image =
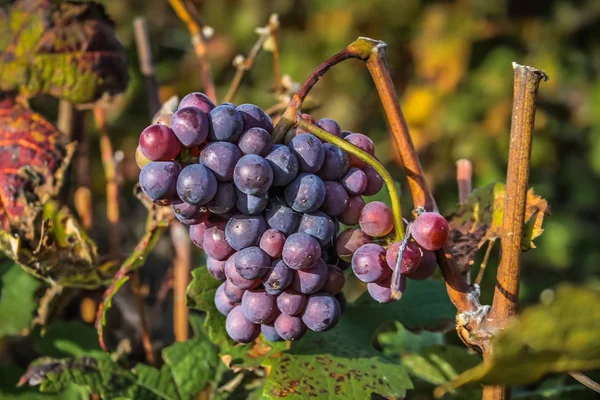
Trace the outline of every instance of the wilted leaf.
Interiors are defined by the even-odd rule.
[[[459,266],[470,267],[478,250],[486,241],[501,237],[505,197],[505,184],[496,183],[488,185],[473,191],[464,204],[458,206],[457,210],[448,218],[452,230],[451,237],[453,245],[452,252]],[[524,234],[522,242],[522,250],[525,251],[535,247],[532,241],[543,233],[542,225],[544,216],[549,213],[547,201],[534,194],[533,189],[530,189],[527,194],[527,202],[525,219]]]
[[[591,289],[569,285],[561,287],[556,291],[554,300],[549,304],[536,305],[525,310],[510,326],[497,336],[493,343],[494,354],[478,366],[463,373],[448,384],[436,389],[436,394],[440,396],[447,391],[469,384],[506,384],[510,385],[525,384],[537,381],[548,374],[572,371],[583,371],[600,368],[600,347],[597,342],[600,335],[600,292]]]
[[[20,333],[24,329],[29,327],[34,316],[34,312],[37,306],[35,296],[35,292],[39,287],[41,282],[36,279],[27,273],[18,265],[11,261],[4,259],[0,263],[0,337],[7,335],[15,335]]]
[[[128,77],[125,49],[116,36],[113,29],[113,23],[106,14],[103,6],[92,2],[53,2],[45,0],[21,0],[14,4],[4,21],[0,20],[0,90],[18,90],[24,95],[30,97],[39,94],[48,94],[77,103],[88,103],[99,99],[104,93],[115,94],[123,91],[127,85]]]

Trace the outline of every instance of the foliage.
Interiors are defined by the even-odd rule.
[[[26,273],[16,264],[5,259],[0,261],[0,322],[0,337],[7,335],[15,335],[20,333],[24,329],[28,328],[33,318],[34,309],[36,309],[35,292],[40,286],[38,281],[30,275]],[[18,309],[13,305],[19,304]]]

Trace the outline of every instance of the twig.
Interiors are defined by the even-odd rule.
[[[169,2],[180,19],[186,24],[187,28],[191,35],[191,39],[196,55],[200,62],[201,76],[205,92],[210,99],[217,104],[216,92],[209,61],[207,55],[207,39],[203,31],[203,27],[198,19],[194,17],[186,5],[180,0],[169,0]]]
[[[487,264],[488,263],[492,248],[493,248],[496,240],[496,238],[493,238],[488,241],[488,246],[485,253],[479,269],[478,274],[475,280],[475,284],[480,285],[484,275]]]
[[[191,244],[187,230],[180,222],[174,221],[171,225],[171,237],[175,250],[175,255],[173,268],[174,280],[174,328],[176,341],[186,341],[188,337],[188,309],[186,303],[186,293],[190,278],[191,264]]]
[[[150,40],[148,28],[146,19],[143,17],[138,17],[134,19],[134,33],[141,71],[145,78],[145,83],[147,91],[148,101],[151,115],[154,115],[160,108],[161,104],[158,93],[158,84],[155,75]]]
[[[279,27],[280,29],[279,19],[277,14],[272,14],[269,19],[269,25],[272,42],[273,46],[272,50],[273,54],[273,62],[274,84],[274,90],[277,95],[281,94],[283,90],[282,85],[281,78],[280,63],[279,40]]]
[[[117,257],[120,255],[120,242],[119,221],[120,217],[119,202],[119,191],[114,155],[106,121],[106,111],[100,104],[94,108],[95,121],[100,133],[100,145],[101,157],[106,179],[106,185],[107,217],[110,224],[110,232],[109,236],[110,252],[112,256]]]
[[[516,314],[517,310],[520,278],[521,246],[526,206],[526,199],[531,153],[531,148],[536,108],[536,99],[540,81],[547,78],[544,72],[534,68],[513,63],[514,75],[514,91],[506,190],[505,204],[501,242],[501,258],[497,274],[492,307],[487,319],[487,323],[491,329],[500,330],[506,326],[509,318]],[[510,398],[510,388],[506,386],[488,386],[484,388],[483,400],[498,400]],[[489,347],[484,354],[484,358],[494,350]]]
[[[472,166],[471,162],[467,159],[461,159],[456,162],[457,170],[457,179],[458,189],[459,203],[462,204],[466,202],[468,196],[471,192],[472,188]]]
[[[569,375],[583,385],[596,392],[600,393],[600,384],[597,382],[593,380],[586,375],[580,372],[569,372]]]
[[[145,302],[144,297],[141,292],[141,286],[139,270],[136,270],[131,273],[133,291],[139,315],[142,332],[142,342],[147,361],[151,365],[156,366],[156,360],[152,346],[151,338],[145,314]]]
[[[411,236],[412,227],[412,223],[408,223],[406,230],[406,234],[402,241],[397,253],[396,264],[394,267],[390,285],[392,297],[397,300],[401,298],[402,294],[403,294],[401,290],[402,284],[402,276],[401,271],[402,259],[405,252]]]

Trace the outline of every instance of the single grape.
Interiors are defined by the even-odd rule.
[[[305,294],[300,293],[290,289],[288,289],[283,292],[277,297],[277,306],[281,312],[291,316],[295,316],[299,315],[303,312],[306,302],[307,298]]]
[[[371,166],[366,166],[368,167],[363,168],[363,171],[367,177],[367,186],[362,195],[365,196],[371,196],[377,194],[382,188],[384,184],[384,181],[380,174]]]
[[[433,251],[441,249],[448,238],[450,228],[446,219],[436,212],[425,212],[417,217],[412,224],[412,236],[417,243],[423,248],[427,250]]]
[[[219,312],[225,316],[227,316],[232,309],[238,305],[232,301],[225,295],[224,290],[225,283],[222,283],[217,289],[215,295],[214,301],[216,307]]]
[[[364,192],[367,187],[367,183],[368,183],[366,174],[360,169],[354,167],[349,169],[347,173],[340,179],[340,182],[344,187],[349,195],[352,196],[360,195]]]
[[[276,330],[273,324],[262,324],[261,327],[261,332],[266,340],[270,341],[271,342],[275,342],[283,340],[279,335]]]
[[[356,250],[367,243],[371,242],[371,238],[360,229],[351,228],[344,231],[337,237],[336,244],[336,250],[338,255],[342,260],[351,261],[352,257]]]
[[[149,163],[152,161],[146,157],[143,153],[140,146],[138,145],[136,149],[135,156],[135,158],[137,166],[141,169]]]
[[[174,113],[164,113],[160,115],[156,122],[158,124],[164,125],[168,127],[170,127],[170,122],[172,118],[173,114]]]
[[[249,154],[255,154],[264,157],[268,154],[272,146],[272,142],[270,134],[262,128],[255,127],[249,129],[243,133],[238,143],[239,148],[244,155]]]
[[[189,235],[192,242],[198,247],[202,249],[203,248],[204,234],[207,229],[206,223],[202,222],[202,223],[191,225],[189,231]]]
[[[253,289],[260,285],[263,282],[259,279],[250,280],[245,278],[240,275],[235,266],[238,253],[235,253],[231,256],[230,256],[225,265],[225,274],[228,282],[233,286],[243,290]]]
[[[206,220],[210,216],[210,212],[204,207],[190,204],[183,202],[176,204],[172,204],[172,210],[176,218],[181,222],[186,225],[191,225],[198,224]]]
[[[199,164],[191,164],[184,168],[179,175],[177,182],[177,193],[182,201],[195,205],[204,205],[211,201],[215,195],[217,190],[217,181],[214,175],[206,166]]]
[[[260,325],[254,323],[246,318],[242,310],[242,306],[236,306],[228,313],[226,320],[226,330],[229,336],[234,340],[241,343],[249,343],[255,340],[260,335]]]
[[[247,290],[242,297],[242,309],[245,316],[251,321],[255,323],[270,323],[276,318],[279,313],[279,311],[276,305],[276,297],[269,294],[261,290]]]
[[[401,274],[407,274],[415,271],[419,267],[422,257],[422,251],[414,242],[408,242],[401,261],[400,270]],[[393,271],[396,265],[398,252],[402,242],[396,242],[389,246],[386,252],[386,257],[388,265]]]
[[[285,188],[284,195],[286,201],[295,211],[303,213],[315,211],[322,205],[325,199],[326,191],[324,183],[318,176],[311,174],[301,173]]]
[[[235,144],[226,142],[214,142],[209,144],[200,152],[199,163],[204,165],[211,170],[219,182],[225,182],[232,181],[235,166],[242,156],[240,150]]]
[[[323,143],[324,157],[324,161],[318,175],[324,180],[337,180],[345,175],[349,168],[349,161],[348,156],[345,151],[330,143]]]
[[[195,107],[184,107],[176,111],[171,119],[170,124],[171,128],[181,143],[186,147],[200,146],[207,138],[210,130],[210,123],[208,115],[200,109]]]
[[[344,211],[348,203],[349,197],[346,191],[343,186],[339,183],[334,181],[326,181],[324,182],[326,193],[323,203],[320,209],[327,214],[333,217],[337,217],[341,215]]]
[[[245,290],[238,287],[231,283],[231,281],[227,280],[226,280],[224,284],[224,292],[227,297],[233,302],[237,303],[241,302],[243,294],[244,294]]]
[[[388,303],[394,301],[391,294],[391,276],[388,277],[378,282],[372,282],[367,284],[367,289],[369,293],[372,298],[380,303]],[[400,291],[404,292],[406,284],[406,279],[404,275],[401,275]]]
[[[290,235],[295,232],[300,222],[300,215],[285,204],[284,202],[277,198],[272,198],[265,211],[265,218],[270,228],[278,230],[286,235]]]
[[[200,109],[208,114],[214,107],[215,109],[215,105],[210,99],[210,98],[203,93],[197,92],[193,92],[183,97],[179,104],[178,109],[186,107],[195,107]]]
[[[348,204],[344,210],[344,212],[339,217],[340,222],[346,225],[354,225],[358,224],[363,208],[365,208],[365,202],[361,196],[351,196],[348,199]]]
[[[322,143],[320,141],[317,137],[311,134],[303,134],[293,138],[290,143],[289,146],[297,157],[298,158],[301,172],[310,173],[317,173],[323,164],[325,155]]]
[[[328,274],[328,270],[327,266],[323,260],[319,259],[316,266],[308,270],[299,270],[295,271],[293,280],[290,286],[295,291],[306,294],[309,294],[317,292],[323,288],[327,281]]]
[[[304,311],[302,315],[302,320],[310,330],[317,332],[327,331],[336,325],[341,315],[341,307],[337,300],[331,295],[327,293],[317,293],[308,297],[307,303]]]
[[[260,195],[266,193],[269,189],[273,181],[273,171],[267,161],[263,158],[253,154],[249,154],[240,158],[235,167],[233,177],[235,184],[239,190],[246,194],[255,195]]]
[[[257,246],[261,237],[267,228],[264,218],[260,215],[250,216],[242,214],[237,214],[229,219],[225,230],[227,240],[231,247],[238,251],[246,248],[250,246]]]
[[[334,120],[329,118],[323,118],[318,121],[317,121],[315,125],[328,132],[340,138],[342,133],[340,125]]]
[[[374,201],[365,205],[363,209],[359,220],[359,224],[362,230],[368,235],[372,237],[381,237],[386,235],[391,232],[394,227],[394,218],[393,213],[390,207],[384,203],[379,201]]]
[[[314,267],[320,259],[321,253],[321,249],[317,240],[311,236],[305,233],[300,232],[292,234],[288,237],[283,247],[282,256],[284,262],[291,268],[297,270],[306,270]]]
[[[230,181],[225,183],[218,183],[216,194],[210,202],[206,206],[212,213],[217,214],[224,214],[228,212],[234,208],[236,204],[236,190],[234,185]]]
[[[368,243],[357,249],[352,258],[352,268],[357,278],[366,283],[375,282],[383,279],[392,273],[387,264],[385,256],[385,249],[380,245],[373,243]]]
[[[259,107],[253,104],[242,104],[237,107],[237,109],[241,114],[243,118],[244,131],[255,127],[264,129],[266,131],[271,134],[273,130],[273,123],[271,117],[267,114]]]
[[[354,145],[358,147],[366,152],[371,155],[375,155],[375,149],[373,141],[368,137],[362,134],[358,133],[353,133],[346,136],[345,140]],[[349,153],[350,164],[352,167],[363,168],[367,166],[366,162],[365,162],[356,156]]]
[[[278,187],[287,185],[297,176],[299,169],[299,160],[289,147],[282,145],[274,145],[272,149],[266,157],[266,159],[271,167],[273,172],[273,186]]]
[[[421,262],[417,269],[411,273],[404,275],[408,278],[415,280],[424,280],[428,278],[435,272],[437,265],[437,261],[434,252],[424,250]]]
[[[282,339],[291,341],[300,339],[306,332],[306,326],[301,318],[281,313],[276,319],[274,325],[277,333]]]
[[[267,272],[270,269],[271,261],[267,254],[261,249],[255,246],[248,247],[238,252],[235,261],[235,266],[239,274],[244,278],[250,280],[261,279]]]
[[[225,272],[225,265],[226,261],[220,261],[215,259],[211,257],[207,257],[207,268],[210,274],[216,279],[221,281],[226,279]]]
[[[346,311],[347,307],[347,301],[346,297],[342,291],[334,296],[340,305],[340,309],[342,314]]]
[[[339,224],[335,219],[320,211],[316,211],[312,213],[307,213],[303,215],[298,228],[298,232],[303,232],[317,239],[321,248],[327,248],[333,245],[336,236],[339,229]]]
[[[234,249],[229,245],[226,239],[224,230],[219,226],[211,226],[204,232],[203,239],[203,248],[207,255],[217,260],[226,260],[230,255],[234,253]]]
[[[263,279],[263,284],[265,289],[280,290],[282,291],[287,288],[290,284],[293,278],[293,270],[288,267],[281,259],[272,261],[270,269]]]
[[[267,229],[263,234],[259,242],[259,247],[268,254],[271,258],[275,259],[281,257],[284,245],[286,241],[286,236],[281,232],[275,229]]]
[[[139,138],[139,146],[143,155],[148,159],[152,161],[168,161],[174,159],[179,154],[180,148],[180,143],[173,130],[166,126],[158,124],[153,124],[144,129]]]
[[[328,273],[327,280],[323,288],[324,291],[333,295],[340,293],[345,283],[345,277],[343,271],[338,267],[334,265],[328,265]]]
[[[154,202],[163,201],[170,201],[176,199],[176,194],[177,180],[182,170],[180,166],[177,162],[169,161],[157,161],[147,164],[141,171],[139,177],[140,186],[143,192]]]
[[[232,106],[223,104],[216,107],[210,111],[210,119],[212,127],[208,135],[209,141],[215,142],[218,141],[223,141],[235,143],[238,141],[244,129],[242,114]]]

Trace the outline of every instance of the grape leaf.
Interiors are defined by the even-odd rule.
[[[7,335],[15,335],[20,333],[24,329],[29,327],[34,316],[34,312],[37,306],[35,296],[35,292],[39,287],[41,282],[25,272],[20,266],[11,261],[5,259],[0,261],[0,322],[0,337]]]
[[[500,237],[502,232],[502,223],[504,211],[505,193],[505,185],[500,183],[493,183],[473,191],[468,197],[466,202],[458,206],[457,210],[448,217],[451,228],[452,253],[459,266],[468,268],[472,265],[476,253],[486,241]],[[549,214],[548,202],[535,194],[531,188],[527,194],[527,200],[525,220],[524,235],[522,242],[522,250],[525,251],[536,247],[532,241],[543,233],[542,225],[544,216]]]
[[[8,365],[0,368],[0,399],[5,400],[56,400],[57,397],[53,394],[45,393],[40,393],[37,389],[28,387],[17,387],[16,384],[25,371],[14,365]],[[60,400],[88,400],[89,396],[84,389],[72,384],[60,393]]]
[[[44,335],[37,332],[34,340],[34,348],[36,352],[45,356],[55,358],[76,357],[89,356],[97,359],[109,356],[99,347],[95,329],[91,326],[78,321],[57,321],[48,327]]]
[[[493,355],[477,366],[464,372],[449,383],[436,388],[436,395],[440,396],[447,392],[467,384],[505,384],[510,385],[525,384],[537,381],[547,374],[574,371],[582,371],[600,368],[600,348],[597,343],[600,331],[600,292],[588,288],[565,285],[557,289],[554,300],[547,304],[536,305],[527,309],[507,328],[500,333],[493,341]]]
[[[429,345],[442,344],[444,341],[443,334],[439,332],[422,331],[418,333],[414,333],[405,328],[401,323],[395,322],[393,331],[385,331],[379,334],[377,339],[383,353],[387,356],[396,356],[412,352],[417,352],[422,348]]]
[[[20,0],[13,5],[8,14],[0,14],[0,90],[8,91],[18,89],[22,95],[30,97],[40,94],[48,94],[76,103],[88,103],[97,100],[105,93],[114,94],[122,92],[126,87],[128,80],[125,48],[118,40],[113,29],[114,24],[106,14],[103,6],[93,2],[53,2],[45,0]]]

